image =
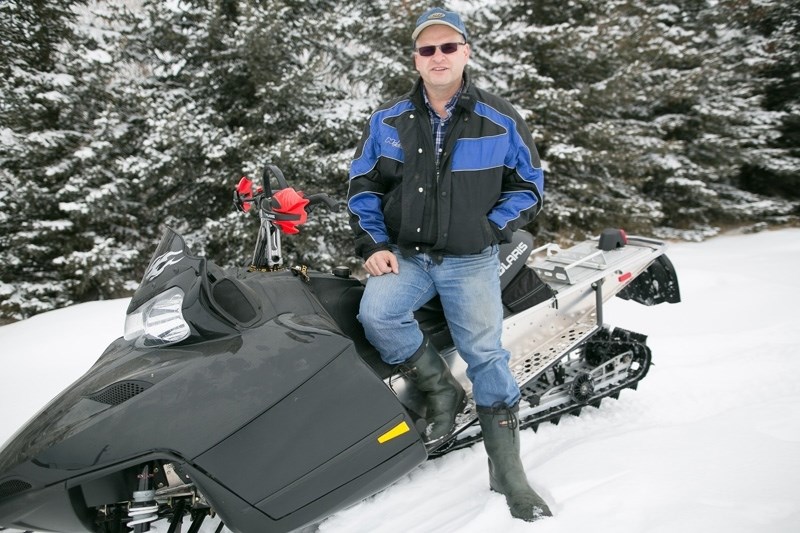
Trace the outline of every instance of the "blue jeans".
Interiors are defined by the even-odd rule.
[[[491,246],[478,254],[459,256],[445,256],[440,264],[435,264],[426,253],[405,258],[394,248],[399,264],[399,272],[369,277],[360,306],[359,320],[364,327],[367,338],[380,353],[383,360],[390,365],[400,364],[412,356],[423,343],[423,335],[413,313],[438,293],[440,298],[455,346],[467,365],[467,375],[473,386],[473,399],[478,406],[493,407],[499,402],[508,406],[514,405],[520,399],[520,391],[508,366],[510,355],[501,345],[503,310],[500,292],[498,246]]]

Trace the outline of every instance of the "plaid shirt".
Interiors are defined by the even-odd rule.
[[[439,167],[440,158],[442,151],[447,128],[450,118],[462,91],[463,84],[454,95],[445,105],[446,116],[443,120],[433,109],[427,95],[427,91],[423,89],[423,95],[430,119],[435,148],[436,166]]]

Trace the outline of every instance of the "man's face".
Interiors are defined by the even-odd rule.
[[[414,45],[417,50],[425,46],[437,46],[434,55],[425,57],[418,52],[414,54],[416,68],[429,91],[455,92],[460,85],[464,68],[468,61],[470,54],[469,45],[458,46],[455,52],[448,54],[443,53],[438,46],[447,43],[464,43],[464,38],[459,32],[445,25],[435,25],[425,28],[419,35]]]

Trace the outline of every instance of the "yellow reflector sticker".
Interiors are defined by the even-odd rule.
[[[378,437],[378,442],[381,444],[385,443],[397,437],[410,431],[410,428],[406,422],[402,421],[401,423],[397,425],[387,432],[382,435]]]

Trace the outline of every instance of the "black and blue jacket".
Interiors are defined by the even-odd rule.
[[[439,167],[436,166],[431,124],[423,98],[421,80],[417,81],[411,92],[378,108],[370,118],[351,164],[348,197],[351,225],[355,235],[356,253],[364,258],[393,244],[408,252],[422,251],[442,255],[460,255],[478,253],[489,245],[509,241],[513,231],[525,225],[540,211],[543,201],[543,171],[531,134],[523,120],[508,102],[473,86],[465,72],[463,90],[449,123]]]

